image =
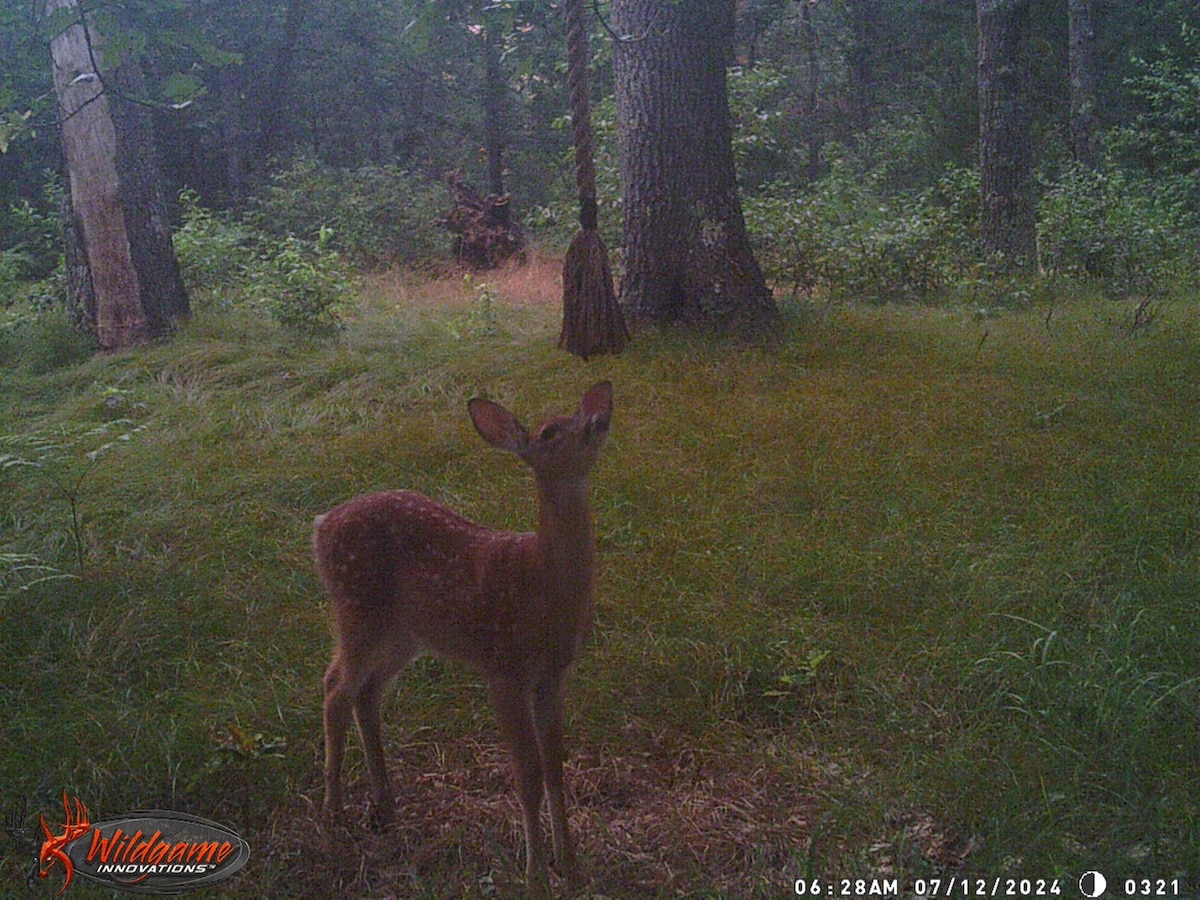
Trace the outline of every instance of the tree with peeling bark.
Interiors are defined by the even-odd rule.
[[[778,318],[776,305],[748,241],[736,181],[726,74],[733,50],[735,0],[613,0],[612,10],[619,155],[624,215],[625,272],[620,294],[624,309],[637,321],[688,323],[741,332],[757,331]]]
[[[173,248],[152,147],[150,111],[138,100],[147,94],[137,61],[131,58],[108,60],[93,17],[75,0],[47,0],[43,10],[53,32],[50,44],[53,80],[68,180],[65,234],[75,246],[68,248],[70,299],[85,321],[94,327],[101,350],[119,349],[166,333],[174,323],[189,314],[189,304]]]

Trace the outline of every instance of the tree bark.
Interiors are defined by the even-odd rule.
[[[225,157],[225,186],[226,202],[230,207],[239,208],[245,203],[248,191],[248,158],[250,154],[251,137],[244,121],[244,108],[245,72],[241,66],[225,66],[218,75],[218,92],[221,108],[220,125],[221,143]]]
[[[117,349],[165,333],[176,320],[189,314],[188,300],[174,254],[150,138],[149,112],[128,98],[145,95],[138,63],[130,58],[106,70],[93,23],[81,13],[76,0],[47,0],[45,11],[51,21],[66,12],[74,22],[53,36],[50,49],[67,172],[71,213],[64,226],[69,239],[79,241],[69,255],[77,267],[86,264],[87,272],[71,272],[72,303],[86,321],[93,322],[101,349]]]
[[[96,316],[96,303],[90,267],[88,263],[81,224],[73,206],[68,192],[64,192],[60,206],[60,216],[63,228],[68,305],[76,327],[95,330]],[[69,173],[64,173],[64,183],[69,183]]]
[[[1096,108],[1097,53],[1094,26],[1094,12],[1095,0],[1068,0],[1069,18],[1070,124],[1071,153],[1076,161],[1088,167],[1094,166],[1097,158],[1096,135],[1098,128]]]
[[[503,38],[502,25],[496,21],[490,21],[483,27],[483,47],[485,60],[484,97],[484,141],[487,166],[488,193],[498,196],[505,195],[503,155],[505,147],[504,98],[506,87],[501,67],[501,57]]]
[[[977,0],[978,44],[979,132],[981,175],[981,230],[984,247],[1003,261],[1005,265],[1018,268],[1034,263],[1036,252],[1036,226],[1028,86],[1029,0]]]
[[[878,49],[882,43],[880,37],[884,30],[880,22],[882,10],[879,0],[853,0],[848,4],[847,15],[851,43],[846,56],[848,88],[851,105],[851,122],[857,136],[865,134],[873,124],[874,102],[878,92],[875,72],[877,65]]]
[[[807,121],[808,143],[807,177],[810,182],[815,182],[820,177],[823,142],[823,129],[819,112],[819,102],[822,76],[819,49],[819,35],[812,17],[812,3],[801,3],[801,19],[803,34],[805,69],[807,85],[802,106],[804,116]]]
[[[778,311],[748,242],[738,193],[731,142],[732,132],[726,78],[734,30],[734,0],[613,0],[613,25],[620,38],[615,45],[615,73],[620,167],[624,210],[625,275],[619,296],[632,318],[657,322],[685,322],[737,330],[756,329],[775,319]]]
[[[273,156],[286,155],[292,151],[296,130],[292,114],[287,107],[296,82],[295,74],[302,27],[311,15],[312,0],[287,0],[281,33],[274,48],[274,59],[257,107],[257,122],[250,127],[257,129],[249,162],[256,176],[261,175]]]

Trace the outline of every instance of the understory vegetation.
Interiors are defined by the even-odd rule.
[[[1087,280],[1048,276],[1013,303],[863,304],[799,292],[769,344],[735,344],[702,335],[642,333],[624,355],[583,364],[555,350],[558,287],[553,257],[474,279],[404,273],[363,276],[339,292],[334,337],[297,336],[286,318],[261,314],[254,284],[231,287],[200,251],[183,254],[198,287],[195,317],[170,343],[93,358],[66,324],[35,317],[5,331],[0,400],[0,643],[3,799],[50,814],[66,789],[99,815],[163,806],[230,824],[252,845],[250,867],[221,891],[228,896],[509,896],[520,889],[519,817],[483,684],[463,669],[423,659],[404,673],[385,713],[385,740],[402,807],[393,833],[365,829],[366,772],[356,739],[348,750],[348,821],[332,826],[320,820],[321,686],[331,641],[308,549],[312,517],[357,492],[397,487],[421,490],[495,527],[532,528],[535,507],[527,471],[479,442],[464,411],[468,397],[491,396],[530,420],[574,402],[589,383],[611,377],[618,390],[613,435],[592,481],[601,561],[598,626],[571,684],[568,722],[573,819],[591,892],[603,896],[784,896],[798,878],[927,878],[970,873],[1061,878],[1065,897],[1082,871],[1099,867],[1109,878],[1194,876],[1200,869],[1198,536],[1200,531],[1199,311],[1179,280],[1151,295],[1113,291]],[[196,210],[191,241],[230,240],[229,259],[251,271],[279,252]],[[19,885],[30,862],[10,855],[0,863],[0,882]],[[74,882],[76,896],[103,894]]]

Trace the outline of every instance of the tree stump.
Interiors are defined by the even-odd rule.
[[[455,236],[454,240],[456,257],[473,269],[484,270],[496,268],[513,258],[523,255],[525,243],[521,230],[510,218],[509,194],[483,196],[466,181],[461,172],[455,171],[445,176],[453,197],[453,207],[440,223]]]

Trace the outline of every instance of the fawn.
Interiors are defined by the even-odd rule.
[[[540,508],[537,533],[500,532],[475,523],[420,493],[397,491],[358,496],[315,518],[313,544],[316,566],[332,606],[335,653],[324,677],[325,811],[333,815],[342,809],[341,763],[351,708],[356,716],[371,780],[373,815],[382,825],[394,821],[394,803],[380,735],[380,704],[386,689],[409,660],[424,652],[466,663],[486,677],[502,736],[510,751],[523,815],[528,884],[547,885],[540,812],[543,787],[548,795],[555,863],[574,886],[577,876],[563,792],[563,708],[566,676],[590,630],[594,613],[595,548],[586,480],[609,429],[613,399],[612,384],[604,380],[587,391],[576,414],[551,418],[531,435],[508,410],[491,401],[473,398],[467,408],[477,431],[488,444],[515,453],[533,469]]]

